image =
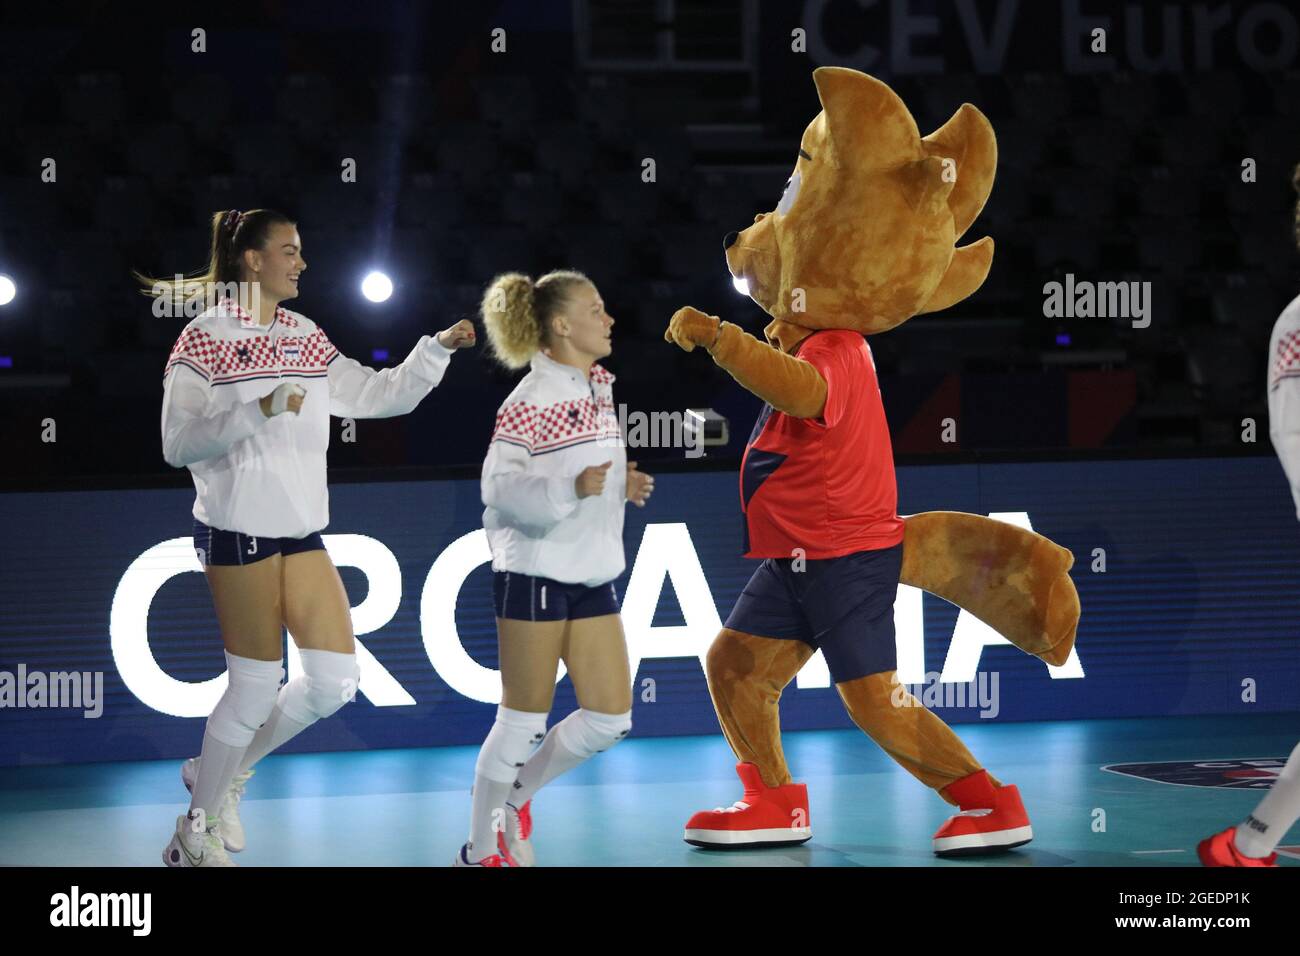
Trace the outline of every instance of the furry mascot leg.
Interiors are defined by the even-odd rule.
[[[793,783],[783,754],[779,721],[779,700],[783,690],[815,651],[802,641],[759,637],[724,627],[715,640],[707,656],[706,674],[712,699],[724,734],[738,759],[737,770],[745,790],[742,799],[730,807],[695,813],[686,825],[685,842],[707,848],[797,845],[811,838],[806,785]]]
[[[942,719],[926,708],[896,680],[895,672],[889,671],[835,684],[853,722],[870,737],[892,758],[924,784],[934,789],[950,804],[958,805],[958,801],[944,792],[948,785],[982,770],[981,766],[955,733]]]
[[[1032,830],[1016,786],[1004,786],[983,769],[952,729],[935,714],[927,709],[897,681],[894,670],[839,683],[835,685],[853,721],[898,763],[962,812],[950,818],[934,836],[934,851],[941,856],[971,855],[1009,849],[1030,842]]]

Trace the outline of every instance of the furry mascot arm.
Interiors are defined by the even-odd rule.
[[[689,307],[685,307],[674,313],[664,339],[690,352],[698,345],[707,348],[716,363],[725,370],[742,386],[777,410],[799,418],[816,418],[822,414],[827,396],[827,383],[813,365],[760,341],[737,326]]]

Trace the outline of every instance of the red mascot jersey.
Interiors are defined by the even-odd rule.
[[[745,517],[745,556],[751,558],[791,558],[800,548],[807,559],[821,559],[896,546],[904,537],[904,521],[896,514],[897,495],[891,443],[870,348],[862,334],[842,329],[815,332],[798,345],[795,355],[816,367],[827,383],[827,401],[820,419],[799,419],[764,406],[743,456],[740,476],[742,507]]]

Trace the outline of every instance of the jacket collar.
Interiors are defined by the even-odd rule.
[[[539,350],[530,361],[530,367],[540,373],[567,377],[575,383],[585,388],[588,384],[587,379],[579,369],[566,364],[558,362]],[[591,367],[591,384],[607,385],[614,381],[615,376],[596,362]]]
[[[816,331],[781,319],[775,319],[764,328],[767,341],[784,352],[792,353],[798,344]]]
[[[256,318],[245,309],[234,299],[227,297],[222,297],[217,304],[218,314],[230,317],[238,321],[241,327],[247,329],[263,329],[268,332],[278,324],[282,324],[288,327],[296,327],[299,323],[290,316],[282,306],[276,308],[272,323],[264,327],[260,326]]]

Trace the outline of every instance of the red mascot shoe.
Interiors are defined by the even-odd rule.
[[[1276,851],[1265,858],[1253,858],[1242,855],[1235,845],[1235,825],[1200,842],[1197,847],[1197,854],[1203,866],[1210,867],[1269,867],[1278,868]]]
[[[807,842],[812,836],[808,806],[806,785],[793,783],[774,788],[765,786],[757,766],[752,763],[738,763],[736,769],[744,787],[743,797],[731,807],[697,812],[687,822],[684,834],[685,842],[698,847],[712,849],[795,846]]]
[[[1006,850],[1027,844],[1033,838],[1032,829],[1017,788],[1013,785],[994,787],[983,769],[949,785],[945,789],[957,802],[962,811],[949,818],[935,834],[933,840],[934,853],[942,857],[970,856]]]

